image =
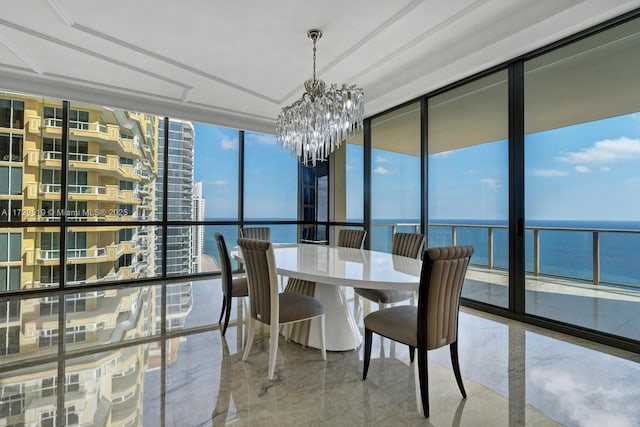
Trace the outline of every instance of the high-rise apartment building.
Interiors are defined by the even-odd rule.
[[[153,221],[155,213],[154,193],[157,171],[157,117],[93,105],[72,104],[69,114],[69,139],[66,210],[62,201],[62,123],[62,101],[0,92],[0,291],[59,286],[60,281],[61,219],[66,217],[66,286],[78,286],[78,293],[0,302],[0,363],[37,357],[57,357],[63,344],[65,353],[94,345],[109,344],[153,334],[155,326],[155,288],[132,288],[82,292],[83,284],[148,277],[153,276],[155,265],[155,232],[152,226],[137,226],[136,221]],[[25,368],[0,377],[0,424],[17,425],[104,425],[141,425],[142,380],[148,351],[144,345],[104,352],[99,357],[71,358],[64,363],[64,385],[59,385],[59,368],[54,361],[49,370]],[[57,396],[61,389],[65,392],[64,408],[60,408]],[[61,328],[59,313],[63,306],[67,320]],[[20,228],[6,226],[18,220],[28,225]]]
[[[202,264],[201,259],[204,249],[204,239],[205,227],[201,226],[196,226],[192,228],[193,244],[192,251],[193,265],[193,272],[198,273],[202,272]],[[193,221],[204,221],[205,217],[205,200],[202,194],[202,190],[203,182],[198,182],[194,184],[193,191]]]
[[[195,131],[192,122],[173,119],[169,119],[168,140],[169,169],[164,172],[165,138],[165,121],[159,121],[158,152],[159,170],[156,188],[156,215],[162,219],[163,209],[162,203],[164,186],[164,174],[167,173],[167,221],[191,221],[194,185],[194,145]],[[156,231],[157,236],[156,259],[162,259],[162,246],[166,244],[166,274],[175,276],[194,273],[192,256],[193,240],[192,226],[168,226],[166,242],[161,242],[162,231],[159,227]],[[167,298],[167,329],[171,330],[177,328],[184,327],[185,320],[192,308],[192,286],[190,281],[186,283],[168,284],[166,288]],[[162,265],[159,261],[155,266],[157,275],[162,273]]]
[[[0,227],[0,261],[0,290],[57,286],[59,281],[60,227],[57,222],[64,215],[68,221],[79,225],[68,227],[66,237],[67,285],[129,279],[153,276],[155,237],[152,227],[131,225],[101,226],[102,222],[148,221],[155,219],[154,189],[157,171],[157,117],[90,105],[72,105],[70,113],[69,147],[67,183],[67,208],[65,212],[61,201],[62,127],[62,102],[21,95],[1,94],[0,101],[0,221],[37,221],[50,222],[52,226],[26,227],[22,229]]]

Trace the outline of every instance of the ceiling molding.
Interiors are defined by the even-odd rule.
[[[186,89],[190,87],[181,82],[177,81],[147,70],[90,50],[85,48],[45,34],[0,18],[0,25],[28,34],[54,44],[74,50],[115,65],[161,80],[179,87],[182,89]]]
[[[38,66],[24,53],[18,48],[0,32],[0,42],[15,55],[24,63],[34,72],[38,74],[42,74],[43,70]]]
[[[72,28],[85,33],[125,48],[155,59],[188,72],[198,75],[212,81],[216,82],[249,95],[266,101],[275,105],[279,105],[278,101],[265,95],[201,70],[179,62],[167,57],[106,34],[77,23],[73,23]]]
[[[479,0],[463,9],[411,41],[411,45],[419,43],[432,36],[443,28],[460,19],[473,10],[491,0]],[[517,34],[526,28],[515,26],[512,28],[507,28],[489,38],[482,38],[483,44],[482,49],[488,49],[496,44]],[[441,69],[444,65],[434,61],[420,70],[421,75],[408,79],[401,85],[397,87],[397,90],[411,85],[418,80],[427,77]],[[559,12],[568,10],[585,0],[568,0],[553,8],[545,10],[544,16],[539,16],[538,22],[541,22]],[[445,60],[446,65],[453,65],[464,60],[478,51],[477,46],[465,44],[463,48],[455,52],[455,57],[459,58],[453,61]],[[370,69],[381,66],[383,61],[385,62],[398,55],[407,49],[395,51],[388,56],[370,67]],[[382,97],[389,95],[389,91],[381,90],[377,96],[368,96],[366,100],[372,102]],[[485,69],[502,61],[498,61],[489,65],[483,64],[480,68]],[[469,75],[476,71],[474,70],[469,70]]]
[[[276,105],[279,105],[278,101],[265,95],[201,70],[185,64],[123,40],[93,29],[79,23],[75,22],[59,3],[55,0],[48,0],[49,4],[64,23],[74,29],[114,44],[126,49],[131,50],[146,56],[191,73],[196,74],[207,79],[269,102]],[[185,90],[192,89],[185,86]]]
[[[49,5],[53,10],[67,26],[71,27],[74,23],[74,22],[70,16],[59,3],[57,0],[47,0]]]
[[[275,130],[275,120],[271,118],[235,110],[216,107],[209,105],[192,102],[184,103],[177,99],[163,96],[145,97],[128,90],[126,93],[116,93],[113,89],[88,86],[82,86],[63,80],[58,80],[58,76],[46,76],[37,75],[29,70],[23,74],[0,70],[0,80],[3,84],[3,89],[41,96],[68,100],[82,103],[103,105],[111,107],[137,111],[176,118],[188,118],[189,120],[245,130],[273,134]],[[15,70],[14,66],[6,67]]]
[[[370,66],[364,69],[350,78],[349,81],[354,81],[375,69],[390,61],[399,55],[405,52],[412,47],[424,41],[438,32],[447,26],[469,14],[469,13],[491,0],[476,0],[475,2],[460,10],[446,19],[422,33],[407,43],[401,46]]]
[[[325,66],[319,70],[317,74],[320,75],[325,74],[339,63],[370,41],[375,35],[379,34],[384,30],[403,17],[419,5],[425,1],[423,0],[414,0],[404,7],[371,31],[336,57]],[[301,84],[278,101],[282,104],[299,93],[304,90],[304,84]],[[348,81],[353,81],[353,79]]]

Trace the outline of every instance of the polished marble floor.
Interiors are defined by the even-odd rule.
[[[329,352],[324,362],[318,350],[279,340],[275,380],[267,381],[267,339],[257,339],[247,363],[240,361],[244,331],[240,312],[234,304],[232,322],[225,339],[216,327],[220,305],[219,280],[204,280],[181,287],[178,294],[165,287],[119,289],[98,296],[78,309],[77,294],[63,296],[68,312],[63,316],[42,309],[43,300],[22,301],[20,351],[0,359],[0,425],[159,426],[245,425],[266,426],[335,425],[430,426],[640,426],[640,356],[464,308],[460,315],[460,363],[468,398],[461,399],[451,368],[447,349],[429,352],[431,418],[426,419],[419,413],[414,365],[409,364],[407,347],[376,339],[368,379],[362,382],[362,351]],[[57,321],[65,324],[65,342],[43,340]],[[163,322],[171,332],[163,337],[159,325]],[[29,335],[41,337],[38,346],[29,341]],[[84,335],[78,335],[79,324],[85,324]],[[69,301],[75,301],[75,310],[69,310]],[[163,300],[167,305],[166,311],[158,308]],[[90,320],[97,326],[91,334]],[[183,322],[175,321],[181,313]]]

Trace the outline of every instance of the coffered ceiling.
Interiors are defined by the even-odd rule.
[[[273,133],[279,109],[297,99],[303,92],[302,83],[312,75],[312,45],[306,36],[307,29],[318,28],[325,34],[318,42],[318,72],[327,83],[355,83],[365,89],[366,116],[376,113],[640,6],[640,0],[332,0],[312,1],[300,0],[238,1],[206,0],[119,0],[103,1],[71,0],[25,0],[5,2],[0,17],[0,89],[24,92],[184,118],[244,129]]]

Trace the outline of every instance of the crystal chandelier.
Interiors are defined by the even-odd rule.
[[[328,89],[325,82],[316,78],[316,41],[322,36],[322,32],[316,29],[308,31],[307,35],[313,42],[313,78],[305,82],[305,92],[302,97],[291,105],[283,108],[276,122],[276,136],[278,144],[287,150],[299,156],[304,164],[312,163],[315,167],[316,161],[323,161],[348,137],[358,130],[362,128],[364,111],[364,97],[363,90],[355,85],[344,85],[340,88],[334,83]]]

